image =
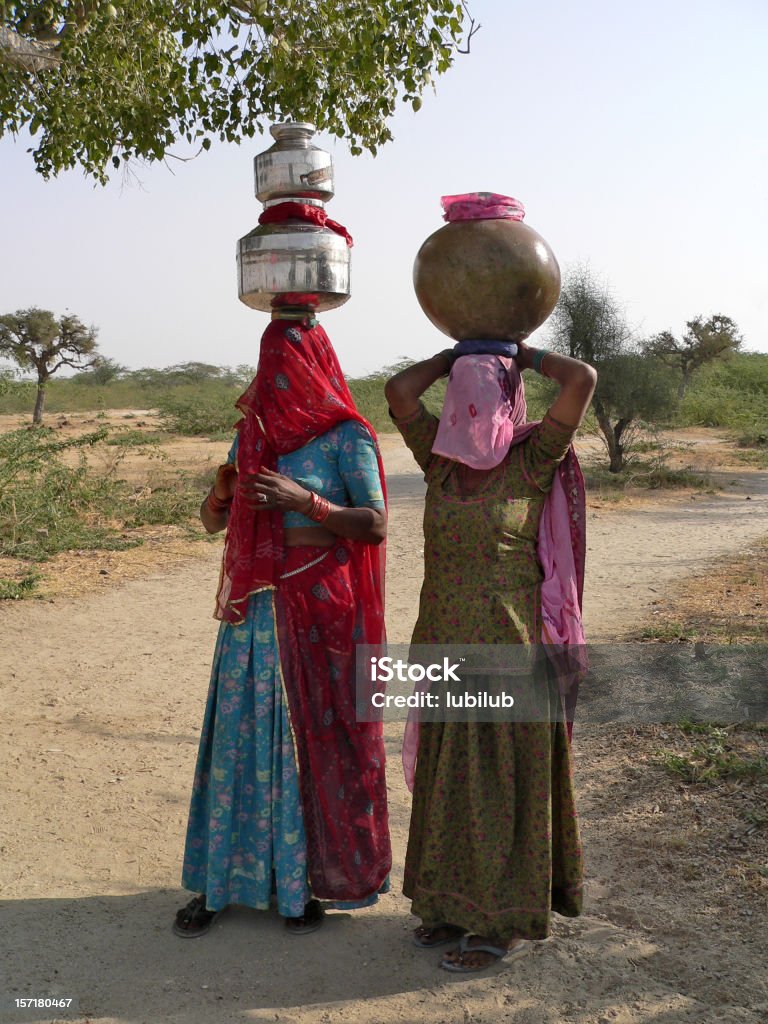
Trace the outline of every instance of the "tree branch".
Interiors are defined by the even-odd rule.
[[[42,70],[49,70],[60,65],[61,59],[57,52],[59,44],[58,38],[54,40],[45,40],[35,41],[26,39],[5,25],[0,25],[0,59],[27,72],[34,72]]]
[[[457,46],[457,52],[461,54],[469,54],[471,49],[471,42],[474,34],[482,28],[481,24],[475,24],[475,20],[470,16],[466,4],[463,4],[464,9],[469,19],[469,29],[466,41],[466,49],[463,49]]]

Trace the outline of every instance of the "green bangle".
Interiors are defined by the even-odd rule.
[[[535,372],[542,373],[542,369],[541,369],[544,357],[549,354],[546,350],[540,349],[535,349],[532,359],[532,367]]]

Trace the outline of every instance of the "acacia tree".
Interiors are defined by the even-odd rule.
[[[678,369],[681,375],[678,386],[678,398],[682,399],[694,373],[700,366],[719,358],[725,358],[740,348],[743,339],[734,321],[727,316],[716,314],[706,319],[700,316],[688,321],[681,340],[676,339],[670,331],[664,331],[654,336],[645,344],[645,351],[661,360],[666,365]]]
[[[57,320],[52,312],[35,308],[31,308],[0,316],[0,354],[13,360],[22,369],[35,371],[37,375],[37,392],[32,423],[39,426],[42,422],[47,382],[63,365],[83,369],[98,365],[97,346],[97,331],[95,327],[86,328],[77,317],[64,315]]]
[[[591,403],[599,430],[608,452],[610,472],[617,473],[626,467],[639,422],[650,422],[668,415],[673,410],[674,398],[668,372],[654,357],[643,354],[633,337],[632,331],[618,303],[608,287],[597,279],[589,266],[582,264],[574,267],[566,274],[560,297],[550,322],[550,342],[554,349],[586,362],[598,369],[598,379]]]
[[[290,118],[312,122],[320,129],[350,140],[352,153],[375,149],[393,138],[387,125],[399,98],[419,110],[423,88],[451,66],[463,38],[468,40],[476,29],[461,0],[249,0],[222,2],[163,0],[47,0],[43,2],[0,3],[0,135],[28,130],[41,136],[33,152],[37,169],[45,178],[77,165],[103,183],[109,168],[133,157],[151,161],[163,159],[174,144],[181,141],[207,150],[213,140],[239,141],[263,130],[265,121]]]

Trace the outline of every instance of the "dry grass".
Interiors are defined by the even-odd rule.
[[[614,781],[602,826],[611,831],[611,842],[626,855],[642,854],[660,877],[680,886],[681,900],[693,885],[697,904],[715,921],[723,914],[757,925],[768,909],[768,724],[675,724],[608,730],[601,735],[600,772],[609,772]],[[706,574],[687,578],[658,602],[651,621],[640,626],[629,639],[662,642],[752,643],[768,641],[768,541],[767,537],[737,557],[718,560]],[[597,817],[603,819],[603,808],[597,807]],[[624,809],[616,814],[616,803]]]
[[[46,600],[76,597],[122,582],[166,572],[186,562],[210,553],[213,546],[209,538],[190,539],[189,534],[178,526],[144,528],[135,532],[143,537],[142,546],[119,551],[69,551],[58,554],[49,562],[37,567],[41,577],[36,596]]]
[[[719,560],[705,574],[689,577],[676,589],[666,593],[663,599],[656,602],[652,621],[643,625],[631,639],[662,640],[699,640],[711,643],[733,643],[768,642],[768,537],[746,549],[740,556]]]

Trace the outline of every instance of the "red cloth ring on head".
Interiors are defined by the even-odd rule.
[[[297,293],[285,292],[277,295],[273,298],[271,304],[274,309],[278,309],[286,307],[294,307],[302,309],[308,309],[315,310],[319,304],[320,296],[316,293]]]
[[[277,223],[289,220],[299,220],[315,224],[320,227],[325,227],[344,237],[349,247],[353,245],[352,237],[344,226],[328,217],[327,213],[323,208],[295,202],[284,202],[264,210],[259,219],[259,224]]]

